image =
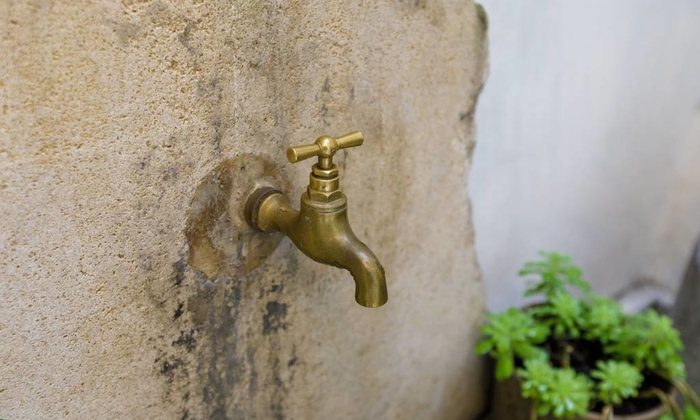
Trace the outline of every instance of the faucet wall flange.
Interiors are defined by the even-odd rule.
[[[258,217],[260,205],[264,202],[266,198],[273,194],[284,194],[280,191],[271,187],[261,187],[253,192],[247,199],[244,210],[245,221],[252,227],[260,231],[265,232],[259,226]]]
[[[185,232],[188,245],[188,264],[211,280],[221,277],[232,277],[251,272],[261,265],[269,255],[273,253],[284,236],[280,233],[274,234],[264,233],[251,226],[255,225],[245,218],[245,202],[236,197],[247,197],[260,190],[290,191],[289,182],[275,163],[263,157],[248,154],[244,154],[223,162],[206,175],[197,187],[189,209]]]

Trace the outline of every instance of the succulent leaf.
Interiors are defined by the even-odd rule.
[[[590,291],[590,286],[582,277],[582,270],[575,264],[570,256],[553,252],[540,251],[540,255],[543,260],[527,262],[519,272],[519,276],[539,277],[539,281],[534,282],[532,286],[526,290],[525,296],[530,296],[539,294],[543,294],[549,298],[561,292],[566,292],[569,285],[584,291]]]
[[[629,360],[640,369],[646,368],[662,372],[676,379],[685,379],[685,369],[679,352],[684,348],[679,333],[673,326],[671,319],[667,316],[659,314],[651,309],[631,317],[623,325],[617,340],[605,346],[605,352],[619,359]]]
[[[597,397],[605,404],[619,405],[623,400],[633,396],[637,396],[639,388],[643,381],[643,377],[638,368],[624,361],[618,361],[610,360],[597,362],[597,369],[591,373],[591,377],[598,380],[597,389]]]
[[[547,357],[546,351],[534,345],[541,343],[547,339],[548,331],[546,327],[536,322],[532,315],[515,308],[511,308],[504,312],[496,314],[492,313],[487,315],[487,323],[481,328],[485,338],[477,346],[475,351],[479,354],[489,354],[496,359],[496,378],[502,380],[511,376],[514,370],[515,356],[525,360],[536,358],[543,359]]]
[[[580,336],[580,324],[583,318],[583,306],[581,302],[567,293],[558,293],[551,298],[547,303],[541,306],[534,307],[531,311],[538,319],[542,319],[544,323],[550,327],[555,338],[572,337],[576,338]]]
[[[521,390],[523,397],[533,400],[537,405],[537,409],[540,416],[552,415],[557,418],[572,418],[578,416],[586,416],[593,394],[592,389],[594,384],[584,375],[578,374],[571,368],[560,369],[551,367],[546,361],[533,359],[525,362],[525,368],[518,370],[518,375],[522,379]]]
[[[590,301],[586,306],[586,310],[583,318],[581,324],[586,339],[598,341],[605,344],[616,339],[620,334],[624,318],[624,314],[619,303],[607,297],[593,296]]]

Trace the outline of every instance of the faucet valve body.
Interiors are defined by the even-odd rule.
[[[363,142],[363,135],[358,132],[354,132],[338,138],[326,136],[319,137],[314,144],[289,148],[287,152],[288,160],[293,163],[318,155],[318,163],[312,166],[307,191],[301,196],[299,212],[292,208],[286,196],[280,191],[266,187],[256,190],[249,197],[245,207],[245,216],[250,225],[264,232],[273,232],[280,231],[290,238],[303,253],[317,262],[345,269],[351,272],[356,284],[356,300],[360,305],[368,307],[377,307],[387,303],[388,297],[384,269],[372,251],[356,237],[351,228],[347,216],[347,199],[340,189],[338,168],[332,161],[333,155],[341,148],[360,146]]]

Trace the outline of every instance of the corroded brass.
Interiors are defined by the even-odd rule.
[[[326,136],[319,137],[314,144],[289,148],[287,152],[288,160],[293,163],[318,155],[318,163],[313,166],[307,191],[301,196],[300,211],[293,209],[287,197],[281,192],[271,188],[261,188],[249,196],[245,209],[246,220],[254,227],[264,232],[283,232],[306,255],[318,262],[346,269],[352,274],[356,284],[355,299],[360,305],[368,307],[379,307],[387,302],[388,296],[384,269],[372,251],[355,236],[349,224],[347,213],[347,199],[339,187],[339,171],[331,160],[338,149],[362,145],[364,136],[357,131],[338,138]]]

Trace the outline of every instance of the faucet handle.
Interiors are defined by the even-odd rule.
[[[296,163],[311,157],[318,156],[318,167],[322,169],[331,169],[333,165],[332,159],[334,154],[340,149],[359,146],[363,144],[364,139],[362,133],[355,131],[339,137],[335,138],[328,136],[320,136],[313,144],[290,147],[287,151],[287,157],[290,163]]]

